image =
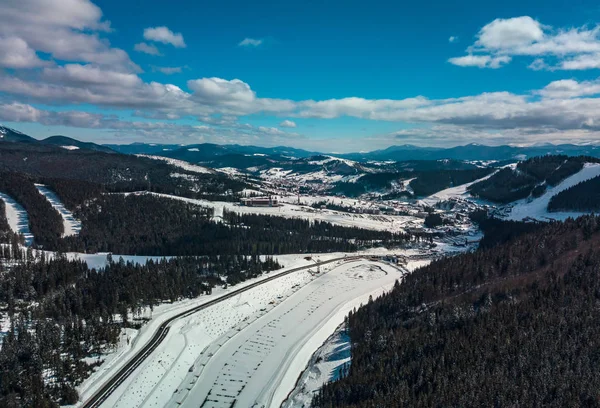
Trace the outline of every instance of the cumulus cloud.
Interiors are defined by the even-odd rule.
[[[165,26],[161,26],[159,27],[151,27],[144,29],[143,35],[146,40],[158,42],[165,44],[170,44],[177,48],[185,48],[186,46],[185,42],[181,33],[175,33]]]
[[[499,56],[493,57],[489,55],[471,55],[473,54],[460,57],[450,58],[448,61],[454,65],[465,67],[469,67],[490,68],[495,69],[499,68],[505,64],[509,63],[511,60],[511,56]]]
[[[139,70],[138,66],[132,62],[126,52],[120,49],[112,47],[105,38],[101,38],[100,34],[110,31],[110,22],[103,20],[101,10],[94,4],[87,0],[5,0],[0,3],[0,14],[3,18],[0,27],[0,37],[5,42],[10,40],[13,44],[17,44],[19,55],[16,59],[20,64],[31,65],[40,65],[31,50],[49,54],[52,58],[65,61],[78,61],[113,67],[120,70]],[[20,40],[19,45],[14,41],[15,37]]]
[[[50,62],[41,60],[36,53],[23,39],[16,37],[0,37],[0,66],[8,68],[18,69],[25,68],[33,68],[48,65]]]
[[[297,126],[295,122],[290,120],[283,120],[279,125],[280,127],[291,128],[296,128]]]
[[[264,40],[262,39],[245,38],[237,45],[244,47],[257,47],[263,44]]]
[[[450,43],[454,43],[458,41],[459,38],[456,36],[450,36],[448,40]]]
[[[502,58],[507,58],[499,64],[509,63],[511,57],[522,56],[536,58],[529,66],[531,69],[568,70],[580,70],[600,68],[600,26],[590,27],[586,26],[573,28],[553,28],[527,16],[506,19],[496,19],[482,27],[477,35],[474,44],[467,48],[468,56],[452,58],[448,60],[453,64],[463,66],[477,66],[483,68],[496,68],[500,66],[489,63],[483,63],[485,57],[492,61]],[[558,60],[555,65],[548,64],[542,57],[550,57]]]
[[[158,56],[162,55],[161,53],[155,45],[146,43],[143,42],[135,44],[134,49],[136,51],[151,55]]]

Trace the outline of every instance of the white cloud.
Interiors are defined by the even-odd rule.
[[[162,55],[161,53],[155,45],[146,43],[143,42],[135,44],[134,49],[136,51],[151,55],[158,56]]]
[[[503,65],[508,63],[512,60],[510,56],[501,56],[493,57],[489,55],[471,55],[473,54],[461,57],[457,57],[451,58],[448,61],[454,65],[465,67],[469,67],[490,68],[495,69],[499,68]]]
[[[290,120],[284,120],[278,125],[281,127],[292,128],[296,128],[297,126],[295,122]]]
[[[33,68],[48,65],[49,61],[41,60],[36,53],[23,39],[16,37],[0,37],[0,66],[8,68],[18,69],[27,68]]]
[[[100,37],[100,33],[110,31],[110,22],[103,20],[101,10],[88,0],[6,0],[0,3],[0,13],[2,20],[0,27],[0,37],[7,38],[18,38],[26,44],[29,49],[49,54],[55,59],[66,61],[78,61],[98,64],[121,70],[140,70],[130,59],[126,52],[120,49],[111,47],[109,42],[105,39]],[[27,51],[29,62],[33,61],[31,52]]]
[[[162,73],[166,75],[170,75],[182,72],[184,67],[160,67],[154,66],[152,67],[153,71],[157,71]]]
[[[459,38],[456,36],[450,36],[448,40],[451,44],[452,43],[458,42]]]
[[[528,67],[535,70],[580,70],[600,68],[600,26],[571,28],[554,28],[543,24],[527,15],[508,19],[497,19],[485,25],[477,34],[475,43],[467,48],[467,56],[450,59],[450,62],[463,66],[475,66],[495,68],[509,62],[511,57],[522,56],[536,58]],[[497,61],[501,58],[507,59],[498,65],[482,63],[487,58],[491,61]],[[541,57],[551,57],[558,62],[554,65],[550,65]]]
[[[257,47],[263,44],[264,40],[262,39],[245,38],[238,44],[239,46],[248,47]]]
[[[537,93],[547,98],[564,99],[595,95],[600,94],[600,80],[579,82],[572,79],[564,80],[553,81]]]
[[[543,39],[544,35],[541,24],[537,21],[528,16],[505,19],[497,19],[486,25],[480,31],[475,46],[488,50],[492,49],[501,50],[513,49],[528,46],[535,42]]]
[[[185,48],[186,46],[183,37],[181,33],[174,33],[168,28],[164,26],[158,27],[152,27],[144,29],[143,35],[146,40],[158,42],[166,44],[170,44],[178,48]]]

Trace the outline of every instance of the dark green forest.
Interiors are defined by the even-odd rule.
[[[551,198],[548,207],[548,211],[569,211],[592,212],[596,212],[600,211],[600,176],[579,183],[569,188],[562,191]]]
[[[548,186],[555,186],[568,177],[580,171],[586,162],[599,163],[600,159],[584,156],[572,157],[559,155],[535,157],[518,163],[515,169],[505,167],[487,179],[469,186],[468,191],[475,196],[497,203],[508,203],[531,196],[538,197],[542,195]]]
[[[389,294],[373,301],[350,315],[348,325],[352,343],[352,363],[347,377],[325,386],[313,402],[314,407],[551,406],[598,406],[600,399],[600,374],[597,369],[600,358],[600,254],[597,250],[600,239],[600,218],[588,216],[562,223],[552,223],[491,248],[439,260],[406,276]]]

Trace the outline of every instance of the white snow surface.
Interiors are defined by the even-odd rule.
[[[344,329],[342,324],[313,355],[308,367],[302,374],[297,383],[295,388],[281,406],[282,408],[309,407],[313,397],[323,385],[336,380],[340,378],[340,370],[351,363],[351,355],[350,338]]]
[[[350,310],[368,301],[369,295],[376,296],[391,289],[395,281],[402,276],[400,270],[383,263],[361,260],[342,264],[323,274],[280,302],[271,310],[245,327],[239,327],[239,333],[232,332],[232,337],[212,344],[197,359],[192,373],[179,388],[180,392],[170,401],[173,407],[178,402],[183,402],[182,406],[229,407],[235,402],[239,407],[279,407],[296,384],[298,376],[310,359],[312,355],[339,325]],[[181,399],[188,385],[192,386],[186,398]]]
[[[435,205],[437,202],[444,201],[454,198],[463,198],[470,195],[467,191],[468,187],[474,184],[487,179],[488,179],[498,172],[496,171],[482,178],[469,183],[467,183],[440,191],[419,201],[420,204],[431,206]]]
[[[98,370],[76,387],[80,395],[80,401],[76,406],[91,397],[98,388],[113,375],[149,341],[159,326],[167,319],[183,311],[205,303],[229,292],[296,267],[314,264],[315,260],[306,260],[307,254],[277,255],[277,260],[285,267],[281,269],[243,282],[227,289],[215,288],[212,294],[156,306],[152,312],[147,308],[142,315],[152,319],[138,331],[126,334],[130,337],[130,343],[123,342],[111,353],[102,356],[104,362]],[[215,308],[207,309],[204,313],[211,311],[212,314],[195,314],[186,319],[179,320],[178,325],[204,321],[203,326],[189,333],[172,327],[168,337],[154,355],[159,355],[162,350],[180,350],[182,340],[184,344],[186,337],[193,336],[189,343],[192,361],[200,350],[193,346],[199,342],[204,344],[213,338],[203,333],[208,330],[208,334],[230,329],[239,319],[247,317],[257,309],[260,303],[253,303],[252,294],[243,294],[233,300],[245,295],[249,307],[230,307],[228,312],[223,312],[223,318],[213,326],[210,321],[216,316],[220,316],[222,303]],[[132,376],[116,390],[103,406],[110,407],[117,403],[123,394],[132,395],[144,392],[149,393],[148,385],[141,380],[137,381],[135,386],[130,384],[141,375],[146,377],[162,367],[161,359],[156,360],[152,356],[136,371],[139,375]],[[188,371],[189,365],[178,365],[177,369],[171,368],[169,372],[170,386],[174,387],[167,392],[165,403]],[[107,254],[67,254],[67,255],[85,260],[90,268],[105,266]],[[297,274],[292,274],[287,277],[270,282],[270,286],[280,284],[282,289],[290,288],[290,280]],[[319,254],[313,258],[322,261],[345,256],[343,253]],[[153,259],[158,257],[145,257],[123,256],[124,260],[143,262],[144,257]],[[114,261],[118,260],[119,256],[114,254]],[[281,285],[284,278],[288,284]],[[174,336],[174,347],[170,339]],[[197,318],[210,320],[195,320]],[[206,330],[206,325],[211,326]]]
[[[520,200],[516,202],[506,217],[511,220],[536,219],[541,221],[548,220],[564,220],[570,217],[575,218],[579,216],[587,214],[587,212],[548,212],[547,208],[551,198],[555,195],[579,183],[595,177],[600,176],[600,164],[594,163],[586,163],[582,170],[564,180],[556,186],[547,188],[546,192],[541,196],[532,200],[528,199]]]
[[[200,174],[213,174],[214,172],[213,170],[207,167],[192,164],[188,162],[181,160],[159,156],[152,155],[138,154],[137,156],[149,158],[154,160],[158,160],[166,162],[176,167],[192,172]]]
[[[34,184],[38,190],[50,203],[60,214],[63,219],[63,224],[64,228],[63,237],[77,235],[81,230],[82,225],[80,221],[74,217],[73,213],[68,210],[63,204],[55,193],[46,186],[42,184]]]
[[[79,147],[78,146],[74,146],[70,145],[71,146],[59,146],[62,148],[68,150],[79,150]]]
[[[11,197],[4,193],[0,193],[0,198],[5,202],[6,215],[9,226],[13,232],[22,234],[24,236],[26,245],[31,245],[33,242],[33,235],[30,230],[28,215],[25,209]]]
[[[242,214],[261,214],[270,215],[288,218],[296,218],[307,219],[313,221],[325,221],[336,225],[352,227],[357,227],[374,230],[382,230],[394,232],[403,232],[405,227],[410,224],[421,225],[424,220],[411,216],[407,216],[364,214],[358,214],[318,209],[302,205],[293,204],[282,202],[281,206],[273,207],[253,207],[241,206],[236,203],[229,202],[211,201],[199,199],[193,199],[177,196],[165,194],[144,192],[138,192],[134,193],[122,193],[125,194],[151,194],[167,198],[180,200],[205,207],[213,208],[215,212],[214,219],[222,218],[223,212],[225,210]]]

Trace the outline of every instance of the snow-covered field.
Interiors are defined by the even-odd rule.
[[[11,197],[3,193],[0,193],[0,199],[4,200],[6,211],[6,216],[10,227],[13,232],[22,234],[25,238],[25,245],[31,245],[33,241],[33,234],[30,232],[28,215],[25,209]]]
[[[120,346],[111,353],[101,356],[104,361],[98,370],[77,387],[80,394],[81,401],[85,401],[107,380],[113,375],[146,344],[160,325],[166,320],[179,313],[212,300],[229,292],[243,287],[296,267],[312,265],[316,261],[324,261],[344,256],[344,253],[319,254],[310,259],[306,259],[306,254],[281,255],[276,257],[279,262],[284,265],[283,269],[251,279],[226,289],[215,288],[212,294],[173,303],[168,303],[157,306],[152,312],[145,310],[142,316],[152,319],[138,331],[126,333]],[[253,313],[260,303],[255,303],[250,297],[247,302],[250,307],[235,307],[228,322],[223,321],[220,326],[215,324],[213,330],[227,330],[237,322],[233,319],[244,318]],[[136,393],[151,392],[142,381],[130,386],[131,378],[112,394],[111,404],[107,402],[104,406],[113,406],[124,395],[136,395]],[[182,334],[178,329],[174,328],[170,331],[169,336],[161,346],[170,350],[173,346],[176,349],[186,342],[186,335],[191,336],[198,333],[187,334],[184,329]],[[93,255],[81,254],[70,254],[69,256],[78,257],[90,262],[90,266],[102,266],[106,261],[106,254]],[[189,366],[169,370],[168,379],[172,376],[174,389],[169,390],[171,394],[188,371]],[[150,358],[138,369],[142,376],[146,373],[153,373],[157,366],[163,367],[164,362],[159,362]],[[281,285],[281,289],[289,288],[290,285],[282,285],[283,280],[297,275],[293,274],[280,280],[272,281],[269,285]],[[177,324],[193,323],[196,315],[192,315],[186,320],[180,320]],[[201,337],[188,343],[192,348],[196,341],[205,341],[211,338]],[[221,314],[222,303],[216,308],[212,308],[213,313]],[[130,257],[125,260],[142,261],[139,257]],[[160,352],[160,347],[155,354]],[[129,343],[125,340],[129,337]],[[209,320],[207,324],[212,325]],[[117,260],[118,256],[113,257]]]
[[[236,203],[202,200],[157,193],[140,192],[134,194],[151,194],[162,197],[180,200],[201,206],[215,209],[215,218],[221,217],[224,210],[244,214],[257,214],[270,215],[288,218],[298,218],[307,219],[313,221],[323,221],[342,226],[353,227],[357,227],[374,230],[382,230],[394,232],[403,232],[405,227],[409,225],[414,226],[422,225],[422,219],[410,216],[381,215],[367,214],[355,214],[323,209],[316,209],[307,206],[285,203],[277,207],[253,207],[241,206]]]
[[[402,276],[402,271],[386,264],[363,260],[341,264],[309,283],[280,303],[278,297],[273,297],[273,301],[278,304],[270,311],[237,333],[233,332],[230,339],[225,338],[205,350],[194,363],[193,371],[179,387],[179,391],[170,402],[172,406],[182,402],[184,407],[232,407],[235,401],[236,406],[247,407],[255,406],[276,407],[280,406],[294,386],[299,375],[314,353],[342,321],[349,311],[367,301],[370,295],[376,296],[392,288],[394,282]],[[187,388],[191,388],[188,395]]]
[[[185,161],[176,159],[159,156],[151,155],[138,154],[137,156],[148,158],[150,159],[163,161],[181,169],[200,174],[213,174],[216,172],[209,168],[203,166],[195,165]]]
[[[295,387],[281,406],[283,408],[309,407],[313,397],[323,385],[336,380],[340,377],[341,370],[347,369],[351,361],[351,351],[350,337],[345,331],[344,325],[340,325],[335,331],[313,355],[306,368],[298,379]],[[420,267],[425,266],[431,262],[431,259],[409,261],[404,267],[411,272]]]
[[[524,199],[516,202],[506,217],[511,220],[522,220],[527,218],[541,220],[564,220],[570,217],[574,218],[588,213],[572,212],[548,212],[547,208],[551,198],[555,195],[583,181],[585,181],[600,175],[600,164],[592,163],[586,163],[581,171],[567,178],[556,186],[552,187],[549,186],[545,193],[540,197],[532,200]]]
[[[51,204],[60,214],[63,219],[63,223],[64,227],[63,237],[76,235],[80,232],[81,228],[81,222],[75,218],[73,214],[68,210],[64,206],[57,195],[51,190],[46,186],[42,184],[34,184],[40,193],[46,197],[46,198]]]

